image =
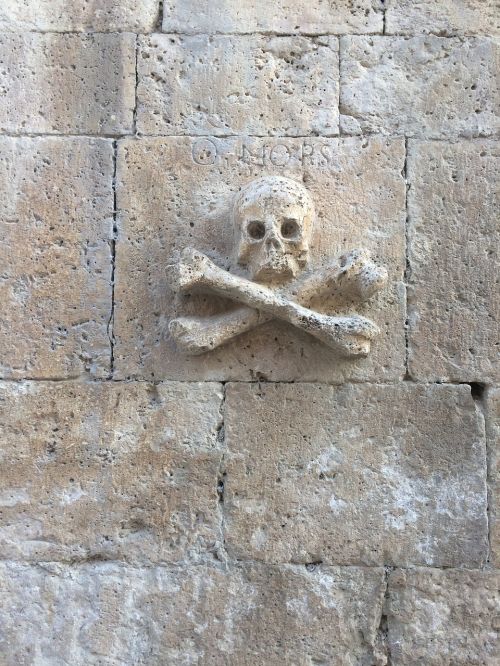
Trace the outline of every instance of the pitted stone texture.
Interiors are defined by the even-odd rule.
[[[410,0],[387,0],[386,23],[385,30],[386,34],[396,34],[434,33],[442,35],[465,34],[483,34],[492,35],[500,33],[500,17],[498,0]]]
[[[283,135],[298,136],[310,134],[333,135],[338,133],[338,40],[334,37],[316,37],[206,36],[153,35],[140,39],[138,57],[138,98],[137,121],[138,131],[145,134],[225,135],[239,133],[250,135]]]
[[[388,631],[388,648],[393,666],[413,666],[424,664],[428,666],[497,666],[500,649],[499,633],[500,599],[500,573],[492,571],[438,570],[417,568],[404,571],[397,570],[389,576],[388,602],[386,610]]]
[[[360,139],[193,139],[185,138],[127,140],[119,143],[117,187],[119,216],[119,239],[117,245],[115,304],[115,365],[117,378],[250,380],[257,379],[343,382],[344,378],[395,380],[404,374],[404,292],[400,283],[404,266],[405,185],[401,173],[404,163],[404,146],[402,140]],[[372,251],[376,263],[389,267],[388,287],[366,305],[347,304],[339,314],[355,313],[373,320],[382,330],[367,360],[343,360],[318,341],[283,322],[272,321],[237,338],[233,342],[203,356],[189,358],[178,351],[168,333],[168,321],[179,315],[207,316],[235,306],[231,302],[206,296],[175,302],[175,285],[168,280],[167,268],[175,262],[175,252],[191,246],[210,256],[220,267],[234,269],[235,242],[231,214],[236,191],[253,178],[270,174],[281,175],[304,183],[315,202],[318,219],[311,241],[311,262],[314,267],[360,246]]]
[[[215,0],[203,4],[196,0],[165,0],[163,4],[163,31],[168,32],[193,33],[245,33],[258,32],[319,34],[364,33],[383,32],[383,2],[379,0],[327,0],[279,0],[272,2],[265,0]]]
[[[498,568],[500,564],[500,388],[489,389],[486,396],[486,424],[488,455],[489,489],[490,493],[489,498],[490,548],[490,561]]]
[[[158,666],[183,664],[243,666],[289,664],[304,666],[312,664],[349,664],[355,666],[386,663],[374,660],[383,593],[383,569],[321,567],[309,572],[303,567],[238,566],[230,570],[200,565],[189,568],[159,568],[137,569],[114,563],[101,563],[72,567],[50,563],[37,567],[3,562],[0,566],[0,618],[3,639],[0,648],[6,664],[143,664]]]
[[[100,378],[110,373],[110,344],[107,329],[112,307],[111,276],[111,242],[113,231],[113,149],[110,141],[100,139],[54,138],[4,138],[0,139],[0,181],[3,185],[0,201],[0,234],[1,260],[0,299],[2,306],[0,329],[0,377],[65,378],[87,373]]]
[[[485,38],[444,38],[422,35],[411,38],[399,37],[342,37],[340,47],[340,56],[342,64],[340,101],[341,129],[348,134],[372,132],[434,138],[448,138],[456,136],[488,136],[500,129],[495,112],[498,98],[498,47],[496,41]]]
[[[27,31],[113,31],[126,30],[144,32],[154,30],[159,12],[159,0],[90,0],[2,0],[0,8],[0,31],[12,31],[16,32]]]
[[[20,34],[6,33],[0,36],[0,87],[9,103],[0,106],[0,131],[12,133],[33,133],[112,134],[131,132],[135,99],[135,36],[130,34],[88,34],[26,33]]]
[[[224,458],[225,485],[224,502],[225,543],[232,557],[278,562],[301,562],[322,561],[328,564],[476,566],[485,561],[487,549],[485,454],[484,429],[467,386],[401,384],[397,385],[347,385],[336,387],[306,384],[229,384],[225,408],[225,431],[228,450]]]
[[[156,386],[145,384],[7,382],[0,385],[0,396],[4,426],[1,445],[4,480],[1,491],[0,557],[32,560],[125,559],[129,561],[166,561],[195,560],[218,546],[217,478],[220,456],[216,445],[220,419],[221,390],[218,384],[167,384]]]
[[[464,381],[493,382],[500,379],[500,304],[499,300],[500,270],[499,252],[500,240],[498,190],[500,160],[499,143],[490,141],[463,141],[451,145],[433,142],[410,142],[408,163],[409,193],[409,240],[410,286],[408,294],[409,328],[409,367],[413,377],[428,381]]]

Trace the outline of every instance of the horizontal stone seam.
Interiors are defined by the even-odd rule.
[[[288,562],[272,563],[260,560],[248,559],[243,560],[233,559],[223,563],[216,559],[203,561],[165,562],[157,562],[151,561],[141,562],[116,559],[94,558],[75,560],[33,560],[6,558],[0,557],[0,564],[11,564],[38,567],[57,565],[72,568],[82,567],[91,565],[102,566],[111,564],[122,565],[135,570],[165,569],[174,571],[183,570],[188,571],[194,568],[208,568],[229,570],[233,568],[248,566],[256,566],[264,568],[275,569],[283,568],[298,571],[305,570],[309,573],[318,570],[336,569],[345,570],[354,569],[372,571],[409,571],[436,572],[479,573],[496,575],[500,573],[500,569],[495,567],[474,568],[468,567],[436,567],[420,565],[401,566],[380,564],[371,566],[362,564],[296,563]]]
[[[308,139],[313,140],[354,138],[361,139],[365,138],[387,140],[397,139],[402,140],[406,139],[413,142],[428,142],[448,144],[452,145],[459,142],[478,142],[484,140],[500,140],[500,132],[482,135],[457,134],[450,137],[432,137],[375,132],[366,132],[359,134],[351,134],[344,132],[329,135],[325,134],[289,135],[231,134],[220,135],[208,134],[149,134],[132,132],[116,134],[40,133],[29,132],[25,133],[0,132],[0,137],[16,139],[41,138],[105,140],[128,141],[132,139],[136,141],[154,139],[190,139],[194,140],[205,138],[220,140],[253,138],[257,139],[278,140],[295,140]]]
[[[24,378],[0,377],[0,383],[11,384],[31,383],[42,384],[72,383],[76,385],[112,385],[143,384],[157,386],[173,384],[210,384],[222,386],[231,385],[250,385],[255,386],[278,385],[316,386],[329,387],[358,386],[387,387],[393,387],[410,385],[414,386],[433,387],[437,386],[450,387],[470,386],[478,382],[463,382],[421,381],[412,377],[395,380],[394,382],[383,382],[360,380],[352,380],[341,382],[286,380],[247,381],[243,380],[219,379],[173,379],[151,380],[143,378],[130,378],[125,379],[115,378],[96,378],[80,376],[74,377],[39,378],[28,377]],[[485,389],[497,388],[495,383],[490,384],[484,384]]]
[[[227,31],[176,31],[170,30],[164,31],[155,29],[146,31],[125,27],[108,30],[58,30],[54,28],[50,30],[18,29],[4,29],[0,31],[0,35],[15,35],[32,34],[89,36],[94,35],[111,35],[134,34],[138,36],[171,35],[191,37],[199,36],[236,37],[262,36],[267,37],[367,37],[374,36],[388,38],[398,37],[403,38],[423,37],[430,36],[446,39],[497,38],[497,33],[479,32],[475,33],[459,32],[425,31],[415,32],[389,32],[385,31],[363,32],[330,31],[324,32],[296,31],[251,31],[247,32]]]

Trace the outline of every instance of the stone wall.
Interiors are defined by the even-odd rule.
[[[0,324],[0,666],[176,666],[188,665],[266,666],[492,666],[500,661],[500,518],[500,328],[498,170],[498,44],[500,9],[496,0],[150,0],[3,0],[0,7],[0,228],[2,317]],[[387,287],[358,311],[376,321],[382,331],[367,359],[341,359],[319,341],[283,322],[271,321],[202,356],[185,357],[170,339],[168,324],[180,309],[167,269],[176,253],[190,244],[229,267],[233,241],[229,202],[243,184],[260,174],[285,176],[303,182],[315,200],[318,217],[313,246],[317,262],[361,246],[390,270]],[[192,300],[193,314],[209,313],[205,299]]]

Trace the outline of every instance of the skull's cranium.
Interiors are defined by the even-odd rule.
[[[303,185],[284,177],[268,176],[251,181],[239,193],[234,204],[233,219],[236,235],[237,263],[247,267],[253,280],[264,283],[284,283],[292,278],[307,265],[309,258],[309,243],[314,215],[314,205],[309,194]]]

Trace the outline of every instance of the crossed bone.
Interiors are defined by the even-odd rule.
[[[305,306],[324,295],[364,302],[383,287],[387,279],[387,271],[371,262],[369,253],[365,250],[355,250],[343,255],[336,261],[310,274],[305,275],[283,289],[275,290],[232,274],[219,267],[203,254],[191,248],[185,248],[176,267],[176,281],[179,292],[207,291],[233,300],[244,306],[227,313],[204,318],[196,317],[181,317],[170,321],[169,330],[179,348],[189,355],[201,354],[214,349],[240,334],[275,318],[282,319],[317,338],[343,356],[365,356],[370,352],[370,341],[380,333],[379,328],[371,321],[358,315],[346,316],[331,316],[319,313]]]

